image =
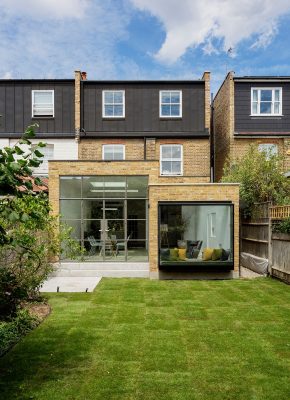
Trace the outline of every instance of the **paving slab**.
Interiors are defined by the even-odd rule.
[[[242,266],[241,265],[240,272],[241,273],[240,276],[241,278],[254,279],[254,278],[263,277],[264,275],[259,274],[249,269]]]
[[[63,292],[92,292],[100,281],[102,277],[52,277],[45,281],[40,291],[43,292],[58,292],[56,291]]]

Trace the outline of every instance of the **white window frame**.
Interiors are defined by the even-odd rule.
[[[54,96],[54,90],[32,90],[31,97],[32,95],[32,118],[54,118],[55,114]],[[44,115],[42,116],[34,115],[34,93],[38,93],[36,92],[48,92],[52,93],[52,115]]]
[[[183,145],[181,144],[161,144],[160,147],[160,176],[183,176]],[[172,173],[163,173],[162,168],[162,162],[165,161],[179,161],[181,166],[180,170],[180,174]],[[179,147],[181,148],[181,152],[180,159],[174,158],[163,158],[162,155],[162,148],[165,147]]]
[[[277,143],[260,143],[258,146],[258,151],[261,152],[265,152],[267,160],[269,160],[271,155],[278,155],[279,153],[279,151]],[[274,152],[270,152],[273,154],[270,154],[269,149],[265,148],[267,146],[275,147],[276,151]]]
[[[116,119],[125,118],[125,90],[103,90],[102,93],[102,118],[113,118],[111,119],[118,118]],[[105,115],[105,93],[114,93],[116,92],[121,92],[122,94],[123,102],[121,103],[108,103],[106,104],[113,105],[122,105],[123,107],[123,111],[122,115],[115,116]]]
[[[251,116],[282,116],[282,87],[251,87]],[[261,90],[271,90],[272,92],[271,109],[272,113],[260,113],[261,94]],[[274,94],[275,90],[279,90],[280,94],[279,95],[280,100],[279,101],[280,105],[279,109],[280,113],[274,113],[274,107],[275,99],[273,102]],[[258,107],[258,111],[257,113],[253,113],[253,101],[254,103],[253,97],[253,93],[254,89],[258,91],[258,99],[257,103]]]
[[[182,118],[182,91],[180,90],[160,90],[159,93],[159,117],[162,118],[169,119]],[[162,115],[162,106],[163,104],[170,105],[176,105],[178,104],[180,107],[180,112],[178,116],[166,115]],[[178,92],[180,96],[180,101],[179,103],[162,103],[162,93],[171,93],[173,92]]]
[[[125,160],[125,145],[121,144],[113,144],[115,143],[109,144],[110,143],[106,144],[103,144],[102,147],[102,160],[105,161],[122,161],[120,160],[115,160],[114,158],[110,160],[106,159],[105,158],[105,148],[108,146],[117,146],[122,147],[123,156],[122,160]],[[113,153],[114,155],[114,150]]]

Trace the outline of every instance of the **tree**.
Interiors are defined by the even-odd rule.
[[[34,193],[32,181],[41,186],[41,179],[32,177],[32,168],[40,166],[42,156],[40,149],[46,145],[40,142],[36,147],[32,147],[31,138],[35,137],[34,126],[28,127],[20,141],[13,147],[6,147],[0,151],[0,285],[0,316],[10,315],[16,312],[17,308],[22,300],[32,298],[37,295],[40,286],[53,269],[53,261],[61,254],[61,244],[64,239],[67,243],[66,250],[74,257],[79,247],[76,242],[70,239],[70,230],[62,228],[59,234],[57,218],[51,215],[47,194],[42,192]],[[20,146],[25,144],[28,148],[26,152]]]
[[[240,183],[240,197],[244,207],[244,215],[250,218],[255,203],[268,201],[274,204],[283,204],[290,203],[290,181],[283,175],[283,158],[276,155],[270,155],[265,152],[261,152],[254,146],[250,146],[248,151],[242,158],[234,160],[228,160],[225,167],[222,182],[235,182]]]
[[[28,127],[17,144],[12,147],[5,147],[4,149],[0,149],[0,216],[12,222],[26,221],[28,217],[27,213],[23,210],[16,211],[15,206],[17,199],[23,197],[24,191],[20,189],[26,188],[25,194],[32,194],[33,185],[32,182],[32,173],[34,167],[38,167],[41,163],[42,154],[39,149],[46,146],[40,141],[37,146],[33,148],[30,139],[35,136],[34,129],[39,125],[35,124]],[[6,243],[9,239],[3,223],[0,223],[0,245]],[[35,184],[39,185],[43,182],[38,178],[33,178]],[[21,146],[22,145],[28,146],[28,150],[25,152]]]

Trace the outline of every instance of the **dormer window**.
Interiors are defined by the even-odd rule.
[[[32,117],[54,117],[54,90],[32,90]]]
[[[103,93],[103,118],[125,118],[125,91],[123,90],[105,90],[101,93]]]
[[[265,116],[282,115],[282,88],[251,88],[251,115],[256,116]]]
[[[175,90],[171,91],[165,90],[164,91],[160,91],[160,118],[181,118],[182,116],[182,92],[180,91]]]

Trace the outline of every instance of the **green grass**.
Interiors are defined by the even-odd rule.
[[[27,336],[0,360],[0,398],[4,400],[14,399],[59,400],[113,400],[117,399],[146,400],[212,400],[226,399],[231,400],[290,400],[290,287],[275,280],[263,278],[250,281],[153,281],[138,279],[103,279],[93,294],[58,294],[48,295],[53,312],[38,328]]]

